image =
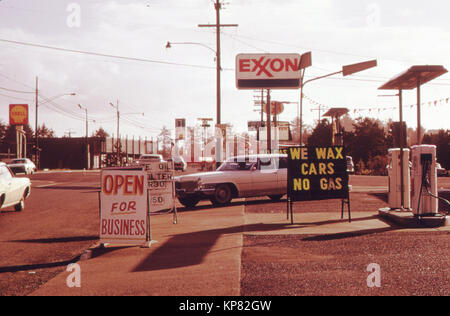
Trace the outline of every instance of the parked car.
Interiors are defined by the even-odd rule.
[[[8,165],[8,166],[12,171],[15,174],[19,173],[32,174],[35,172],[36,168],[35,164],[29,159],[27,158],[16,158],[18,159],[13,159]]]
[[[15,210],[19,211],[23,210],[25,203],[25,199],[30,195],[31,189],[31,182],[29,178],[25,177],[21,178],[15,177],[9,167],[4,163],[0,161],[0,209],[8,208],[9,207],[14,206]]]
[[[262,196],[268,196],[273,200],[280,200],[287,192],[287,155],[277,154],[268,154],[264,155],[260,155],[240,156],[231,158],[224,162],[216,171],[212,172],[197,173],[183,176],[175,177],[177,195],[180,203],[187,207],[194,207],[201,200],[209,200],[215,205],[224,205],[230,203],[233,198],[238,198]]]
[[[437,174],[438,178],[440,176],[448,176],[448,174],[447,170],[440,165],[440,163],[436,163]]]
[[[354,174],[355,170],[354,168],[354,164],[353,160],[351,156],[346,156],[347,168],[347,172],[350,174]]]
[[[173,157],[168,159],[169,162],[173,161],[174,165],[174,169],[177,170],[181,171],[185,171],[187,167],[187,165],[182,156],[175,156]]]
[[[150,162],[162,162],[164,161],[162,155],[158,154],[142,154],[139,158],[139,159],[134,162],[137,164],[144,164]]]

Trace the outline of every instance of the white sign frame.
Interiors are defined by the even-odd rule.
[[[101,244],[140,244],[150,241],[150,223],[148,205],[148,188],[147,175],[144,170],[110,168],[101,170],[101,186],[99,194],[100,202],[100,223],[99,232]]]

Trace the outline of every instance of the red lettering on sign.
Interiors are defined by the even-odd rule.
[[[132,175],[128,175],[124,176],[120,175],[106,175],[103,179],[102,188],[102,192],[108,195],[117,195],[120,193],[124,195],[143,195],[144,191],[144,176]]]
[[[298,59],[295,58],[294,60],[288,59],[285,60],[285,70],[288,71],[289,71],[290,68],[293,71],[298,71],[299,69],[299,63]]]
[[[299,72],[299,58],[282,58],[280,57],[272,58],[265,56],[260,56],[262,57],[247,59],[249,58],[240,59],[238,67],[239,72],[250,72],[254,73],[258,76],[264,75],[271,78],[274,77],[274,73],[285,72]]]
[[[263,62],[265,58],[264,56],[259,59],[260,60],[252,59],[255,65],[253,69],[252,68],[252,72],[255,72],[259,67],[259,73],[258,71],[257,76],[262,75],[260,74],[264,72],[268,77],[273,77],[273,76],[267,69],[267,67],[270,62],[270,57],[263,65],[262,61]]]
[[[118,219],[114,220],[110,219],[103,219],[101,223],[101,235],[132,236],[145,236],[146,232],[146,224],[145,220],[122,220]]]
[[[272,60],[270,64],[272,70],[276,72],[279,72],[284,69],[284,64],[282,60],[278,58],[273,60]]]
[[[242,72],[250,72],[250,60],[248,59],[242,59],[240,60],[239,61],[239,71]]]

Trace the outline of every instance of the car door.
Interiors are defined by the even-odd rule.
[[[258,158],[258,164],[257,169],[252,172],[252,184],[254,194],[259,196],[263,195],[276,194],[273,192],[277,192],[278,181],[277,176],[277,170],[274,159],[270,157],[266,158]]]
[[[14,188],[13,181],[13,177],[9,169],[5,166],[0,166],[0,186],[5,194],[5,199],[3,205],[5,206],[9,206],[13,204],[16,200],[16,199],[15,195],[18,194],[14,191],[18,191]]]
[[[287,192],[287,167],[288,161],[287,157],[280,157],[275,159],[275,164],[278,168],[277,177],[277,183],[276,194],[286,194]]]

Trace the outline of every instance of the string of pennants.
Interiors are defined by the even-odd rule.
[[[373,112],[390,111],[398,109],[398,105],[396,106],[380,106],[360,108],[348,109],[352,113]],[[441,99],[427,102],[420,103],[422,107],[427,105],[431,107],[432,106],[436,106],[441,105],[448,104],[450,100],[450,97]],[[327,110],[334,107],[322,104],[316,101],[304,94],[303,93],[303,97],[308,100],[312,104],[317,106],[323,110]],[[417,106],[417,103],[409,105],[405,105],[404,108],[413,108]],[[311,109],[312,111],[317,109]]]

